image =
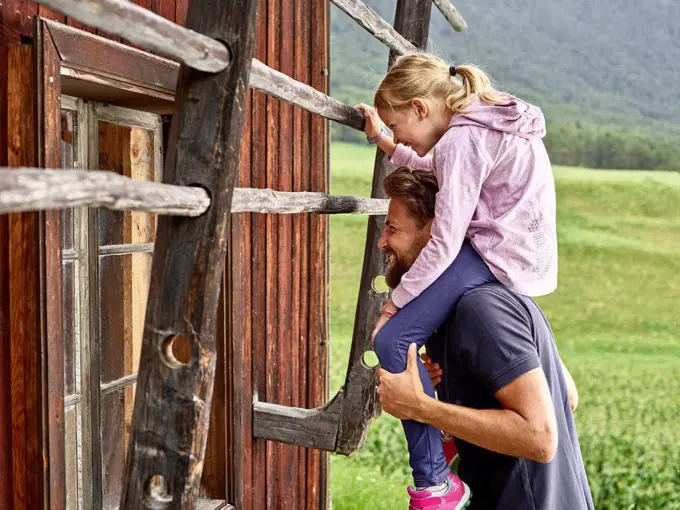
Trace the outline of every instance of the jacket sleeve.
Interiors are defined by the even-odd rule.
[[[397,145],[392,155],[389,160],[389,163],[395,166],[410,166],[415,168],[428,169],[434,169],[434,161],[433,156],[429,154],[423,157],[418,156],[416,152],[410,148],[402,144],[397,144]]]

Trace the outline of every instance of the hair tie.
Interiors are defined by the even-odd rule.
[[[455,77],[456,75],[456,66],[450,66],[449,68],[449,72],[452,77]]]

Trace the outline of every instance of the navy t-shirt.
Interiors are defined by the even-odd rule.
[[[457,439],[456,444],[460,457],[458,476],[472,488],[473,496],[470,509],[514,509],[571,510],[594,509],[568,396],[566,383],[552,332],[542,312],[532,299],[515,294],[499,284],[488,284],[468,292],[461,300],[453,314],[428,344],[428,350],[444,371],[439,397],[446,402],[477,409],[503,408],[493,394],[520,376],[539,367],[543,369],[552,395],[558,428],[558,447],[554,459],[545,464],[495,453]]]

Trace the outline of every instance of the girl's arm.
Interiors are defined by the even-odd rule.
[[[416,297],[439,277],[458,255],[473,216],[479,202],[482,186],[492,166],[477,143],[476,138],[470,127],[461,127],[449,131],[436,147],[436,176],[440,187],[436,197],[435,216],[432,224],[430,239],[416,259],[413,265],[401,278],[401,283],[392,291],[392,300],[397,307],[401,308]]]
[[[434,159],[431,154],[421,157],[412,149],[402,144],[394,144],[393,140],[389,137],[389,141],[395,146],[390,153],[381,146],[382,139],[378,144],[385,153],[391,156],[389,160],[389,163],[395,166],[409,166],[424,169],[434,169]],[[383,142],[387,145],[388,142]]]

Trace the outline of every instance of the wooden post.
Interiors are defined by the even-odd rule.
[[[344,390],[344,397],[336,444],[336,452],[349,454],[363,445],[372,418],[378,416],[381,410],[376,391],[376,379],[374,370],[366,368],[362,362],[363,353],[371,349],[371,335],[381,308],[387,295],[377,293],[373,287],[373,281],[376,276],[384,274],[387,266],[384,253],[376,246],[384,226],[384,216],[371,216],[368,221],[365,253],[353,335],[352,345]],[[431,9],[431,0],[397,0],[394,26],[397,31],[418,48],[426,49]],[[378,148],[376,156],[371,196],[375,198],[385,198],[381,182],[390,172],[383,152]],[[390,66],[397,55],[393,50],[390,54]]]
[[[257,0],[194,0],[188,10],[187,27],[228,44],[232,67],[217,74],[208,74],[185,67],[181,68],[164,175],[164,183],[202,186],[212,197],[211,207],[199,218],[159,217],[151,280],[123,492],[121,498],[121,509],[194,509],[202,471],[208,428],[216,359],[216,316],[226,251],[232,193],[239,165],[246,96],[254,39]],[[172,355],[175,342],[191,350],[191,359],[184,365]]]

